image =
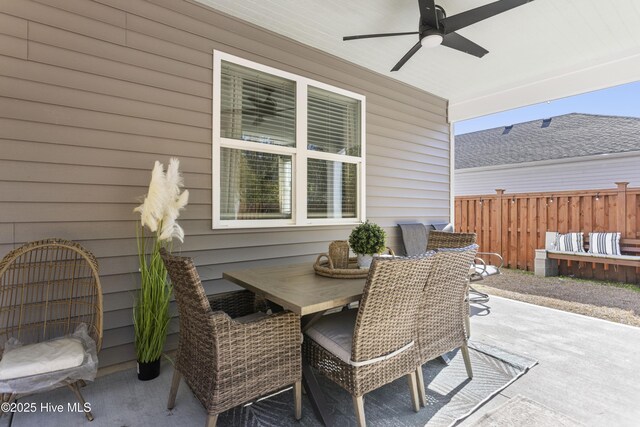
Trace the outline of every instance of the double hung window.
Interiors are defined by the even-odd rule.
[[[212,161],[213,191],[213,228],[244,227],[273,227],[349,223],[360,222],[365,216],[365,163],[364,96],[214,50],[213,137]]]

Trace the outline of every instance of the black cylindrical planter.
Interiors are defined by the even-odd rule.
[[[138,379],[142,381],[146,381],[151,380],[159,376],[160,372],[160,358],[156,360],[151,362],[137,362],[137,371]]]

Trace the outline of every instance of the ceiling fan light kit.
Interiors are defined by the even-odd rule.
[[[435,34],[429,34],[424,37],[420,40],[422,48],[423,47],[432,48],[438,46],[442,43],[444,39],[442,35],[438,33],[433,33]]]
[[[342,37],[344,41],[372,38],[411,35],[418,35],[418,41],[400,60],[390,71],[397,71],[422,47],[434,48],[441,45],[481,58],[489,51],[455,32],[456,31],[534,0],[501,0],[447,17],[444,9],[440,6],[435,4],[435,0],[418,0],[420,14],[418,31],[412,32],[372,34],[349,36]]]

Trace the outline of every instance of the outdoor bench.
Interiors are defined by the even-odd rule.
[[[632,239],[620,238],[620,249],[621,255],[612,255],[594,254],[586,252],[570,252],[554,250],[554,244],[556,236],[556,232],[546,232],[546,238],[545,249],[536,249],[535,266],[535,274],[541,276],[558,276],[558,261],[563,260],[571,262],[584,262],[596,264],[602,264],[618,266],[627,266],[640,268],[640,239]],[[585,250],[589,250],[588,235],[584,237],[585,245]]]

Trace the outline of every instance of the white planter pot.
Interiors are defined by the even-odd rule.
[[[357,254],[357,263],[359,268],[369,268],[373,259],[373,255],[361,254]]]

